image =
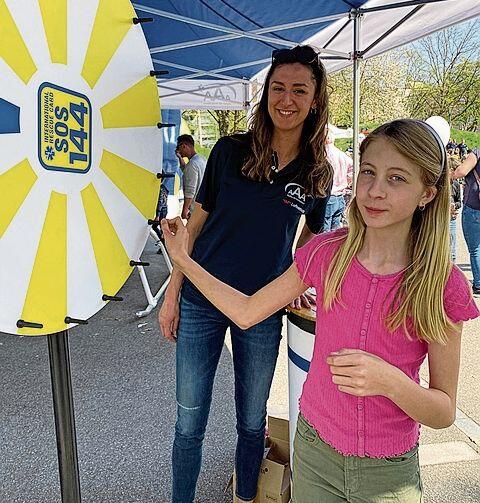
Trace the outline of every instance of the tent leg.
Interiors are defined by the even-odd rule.
[[[54,413],[57,442],[57,446],[62,503],[81,503],[75,427],[69,356],[68,339],[68,331],[63,331],[58,333],[47,336],[48,342]]]
[[[353,193],[355,193],[356,185],[356,180],[359,169],[359,127],[360,105],[360,31],[361,18],[362,14],[355,10],[351,10],[351,16],[353,19],[353,52],[352,56],[353,62],[353,162],[354,166],[353,181]]]

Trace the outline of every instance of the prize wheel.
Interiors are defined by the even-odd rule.
[[[0,0],[0,184],[0,331],[23,335],[44,335],[59,332],[75,325],[67,319],[87,320],[104,306],[107,300],[117,293],[133,270],[130,260],[138,260],[148,237],[147,220],[154,217],[160,184],[156,175],[161,166],[160,108],[156,80],[149,72],[153,69],[148,47],[140,24],[133,24],[136,14],[129,0]]]

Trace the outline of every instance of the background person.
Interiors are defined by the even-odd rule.
[[[249,133],[220,139],[210,154],[203,182],[197,197],[197,205],[188,223],[188,253],[208,271],[246,294],[252,293],[283,273],[292,264],[292,247],[300,217],[305,214],[306,220],[298,244],[304,244],[322,229],[328,192],[332,179],[331,168],[325,158],[324,149],[328,111],[326,72],[313,48],[306,46],[274,51],[260,101],[253,113]],[[190,281],[183,283],[183,274],[175,267],[159,315],[160,330],[167,339],[176,340],[176,379],[177,417],[172,458],[173,470],[172,502],[177,503],[192,503],[201,464],[202,446],[210,408],[213,383],[227,328],[230,328],[235,378],[235,396],[238,437],[235,460],[237,480],[235,491],[241,501],[252,501],[256,494],[259,470],[264,451],[266,405],[273,376],[281,337],[282,315],[280,308],[260,323],[244,331],[213,306]],[[303,302],[309,305],[306,295]]]
[[[459,151],[459,155],[461,160],[464,160],[467,155],[468,151],[468,146],[463,138],[460,143],[457,146],[457,147]]]
[[[453,174],[453,178],[465,178],[462,217],[462,226],[464,237],[466,242],[470,257],[471,268],[473,276],[473,294],[480,297],[480,148],[475,148],[468,154],[466,158],[458,167]]]
[[[327,158],[333,170],[333,183],[330,196],[327,203],[324,222],[324,232],[337,229],[342,226],[346,206],[345,199],[349,185],[352,183],[353,169],[353,159],[335,146],[331,134],[328,134],[327,139],[326,150]]]
[[[160,221],[167,216],[168,210],[168,196],[169,192],[166,186],[165,181],[162,181],[160,188],[159,195],[157,203],[155,221],[156,222],[152,224],[152,228],[155,232],[160,240],[163,242],[163,234],[159,226]],[[161,254],[161,250],[160,247],[157,251],[157,254]]]
[[[450,138],[446,146],[447,152],[450,155],[454,155],[457,147],[456,139]]]
[[[360,146],[360,170],[356,185],[356,193],[349,210],[349,228],[317,236],[296,252],[294,264],[281,276],[252,295],[245,295],[215,278],[188,256],[188,233],[180,219],[162,222],[166,243],[173,261],[213,304],[234,322],[245,329],[263,320],[309,287],[315,287],[318,295],[316,334],[313,356],[300,401],[300,411],[294,445],[292,503],[338,502],[347,501],[417,503],[423,501],[418,455],[419,424],[441,429],[450,426],[455,418],[462,322],[480,316],[464,274],[450,262],[448,228],[450,198],[445,149],[439,136],[425,123],[413,120],[397,120],[376,128]],[[430,387],[424,389],[419,382],[420,366],[428,354]]]
[[[194,140],[192,136],[188,134],[184,134],[177,137],[177,146],[175,152],[183,172],[183,184],[184,200],[181,214],[181,218],[188,219],[193,211],[195,204],[195,198],[199,190],[204,175],[206,164],[206,159],[196,152]],[[184,157],[188,158],[188,162],[185,164]]]
[[[453,173],[460,163],[457,159],[449,156],[448,162],[451,195],[450,214],[450,243],[451,259],[454,264],[456,261],[456,254],[457,216],[462,204],[461,201],[461,189],[459,181],[453,178]]]

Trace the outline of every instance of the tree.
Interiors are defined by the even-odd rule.
[[[228,135],[238,131],[246,129],[246,111],[242,110],[208,110],[208,112],[218,124],[219,135],[222,136]]]
[[[407,115],[405,83],[406,77],[406,66],[401,53],[395,51],[363,61],[360,65],[360,124],[379,123]],[[353,69],[349,67],[329,77],[329,85],[332,89],[330,96],[330,120],[337,125],[353,125]]]
[[[244,131],[247,127],[247,120],[246,111],[242,110],[186,110],[182,112],[182,117],[187,123],[190,129],[198,138],[200,145],[206,142],[207,144],[216,141],[219,137],[231,134],[238,131]]]
[[[454,126],[473,130],[478,127],[480,86],[480,39],[477,34],[480,29],[479,19],[465,24],[454,26],[436,33],[417,42],[403,53],[408,64],[407,88],[411,89],[407,100],[411,116],[424,118],[433,115],[440,115],[444,117]]]

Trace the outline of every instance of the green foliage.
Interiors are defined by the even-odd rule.
[[[451,124],[461,129],[474,131],[480,127],[480,112],[480,39],[477,34],[480,29],[480,21],[476,20],[459,26],[454,26],[425,38],[416,43],[404,52],[408,71],[407,86],[409,90],[407,101],[410,112],[410,116],[424,118],[434,115],[443,116]]]
[[[197,146],[195,147],[197,152],[207,159],[208,159],[209,156],[212,149],[212,148],[200,146]]]
[[[360,94],[361,98],[360,117],[360,123],[381,123],[396,117],[407,116],[405,85],[406,75],[405,66],[402,62],[400,52],[392,52],[387,54],[363,61],[360,65]],[[330,110],[331,122],[340,126],[344,125],[349,126],[353,123],[353,69],[349,67],[329,77],[329,85],[332,90],[330,97]]]
[[[352,138],[342,138],[340,139],[336,139],[334,142],[335,146],[344,152],[346,151],[348,147],[352,146]]]
[[[242,110],[186,110],[182,112],[182,117],[186,122],[193,135],[198,141],[200,145],[211,147],[219,137],[229,135],[235,132],[241,131],[245,131],[247,127],[246,111]]]
[[[208,110],[208,112],[217,123],[218,125],[219,137],[232,134],[236,132],[246,130],[247,127],[246,110]]]
[[[480,147],[480,133],[470,132],[452,128],[451,131],[451,137],[458,142],[464,139],[469,148]],[[343,138],[334,140],[335,146],[344,151],[350,146],[352,146],[353,138]],[[367,125],[362,126],[371,131],[381,124],[370,123]]]

